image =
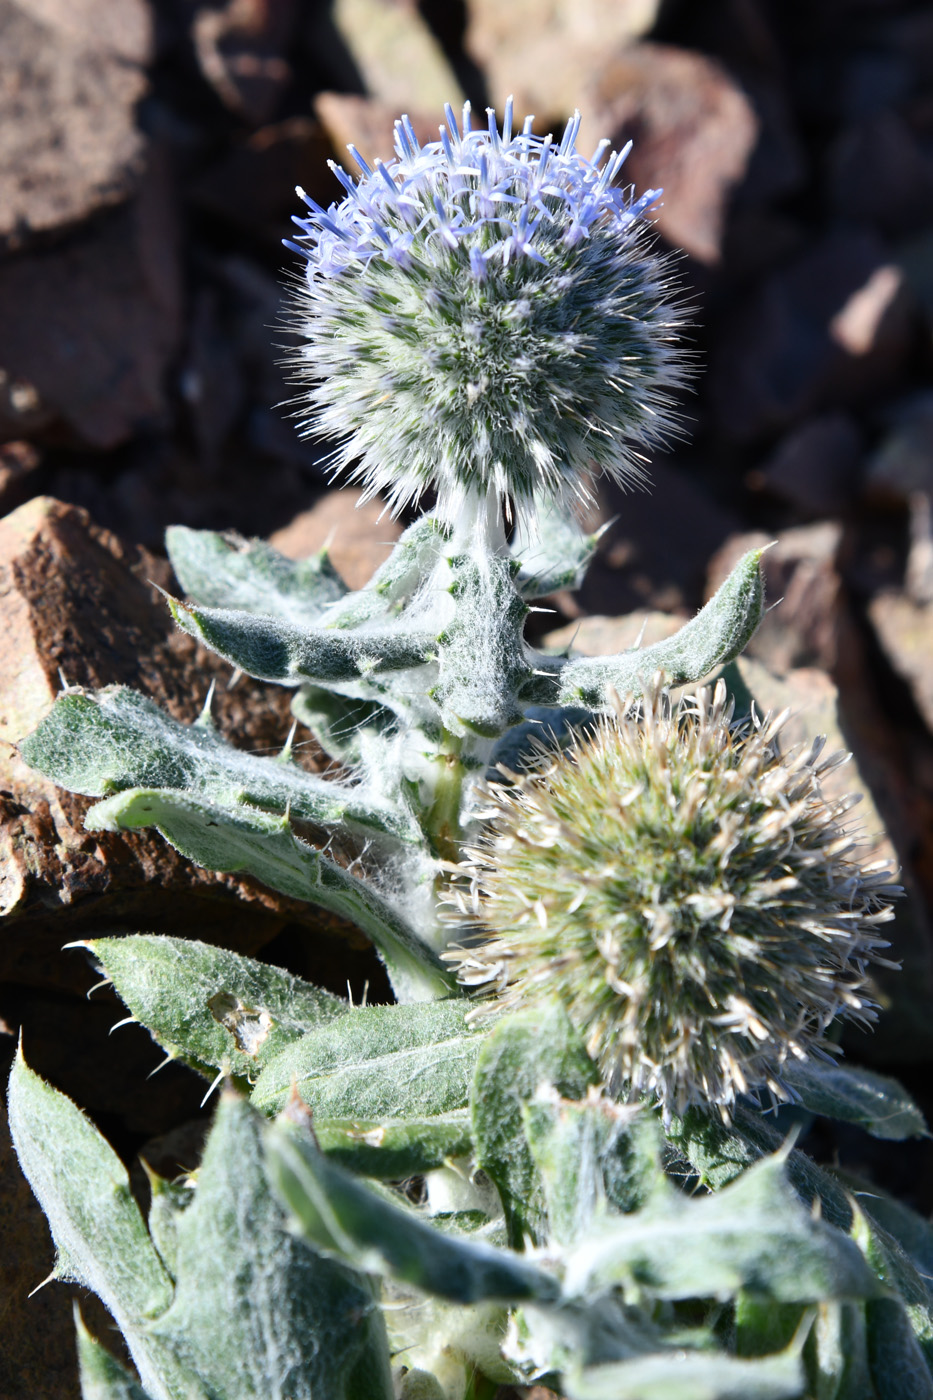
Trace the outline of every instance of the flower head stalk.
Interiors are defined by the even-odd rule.
[[[822,740],[782,755],[776,742],[785,717],[734,722],[723,684],[675,703],[656,687],[638,714],[621,710],[531,774],[491,787],[486,833],[467,855],[464,883],[454,900],[480,927],[477,943],[451,953],[463,982],[491,998],[479,1012],[522,1007],[554,995],[566,1006],[612,1089],[656,1097],[669,1117],[694,1104],[714,1105],[726,1118],[737,1096],[763,1089],[779,1099],[790,1097],[781,1079],[786,1063],[835,1052],[824,1033],[837,1015],[868,1024],[875,1016],[868,971],[886,945],[878,933],[897,891],[889,870],[860,863],[855,836],[844,823],[851,801],[829,801],[821,781],[846,755],[822,756]]]
[[[645,452],[662,442],[676,424],[671,392],[685,380],[684,356],[674,342],[684,314],[673,295],[668,261],[654,250],[646,216],[661,192],[653,189],[639,198],[615,185],[629,148],[610,153],[604,140],[589,160],[576,150],[579,113],[570,121],[560,142],[533,134],[531,117],[514,133],[510,100],[500,129],[491,110],[487,126],[474,130],[468,103],[459,124],[450,107],[438,141],[421,146],[407,117],[396,123],[396,158],[372,167],[351,147],[362,176],[357,182],[333,166],[347,196],[326,210],[299,191],[308,206],[294,249],[308,260],[294,299],[298,375],[309,384],[299,403],[305,431],[341,439],[333,460],[372,495],[383,491],[395,510],[433,488],[442,517],[454,521],[466,497],[494,491],[505,506],[523,512],[533,499],[571,504],[588,500],[594,476],[604,471],[625,485],[645,477]]]

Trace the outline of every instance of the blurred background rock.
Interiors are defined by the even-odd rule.
[[[353,140],[368,157],[390,153],[393,118],[408,110],[422,139],[433,139],[444,100],[536,112],[536,131],[558,130],[576,105],[584,113],[580,145],[635,140],[625,179],[666,190],[656,221],[660,242],[678,249],[699,375],[684,405],[684,438],[653,464],[650,494],[603,493],[597,514],[615,522],[579,595],[557,597],[539,632],[579,625],[577,645],[597,651],[631,643],[645,614],[659,630],[696,609],[748,541],[778,540],[765,560],[774,603],[742,674],[764,702],[798,706],[801,734],[821,730],[855,753],[848,784],[862,789],[870,838],[900,862],[907,892],[892,939],[907,972],[884,982],[889,1008],[874,1038],[854,1037],[848,1052],[894,1071],[933,1109],[933,216],[933,9],[918,0],[229,0],[0,0],[0,515],[0,735],[0,905],[0,1047],[24,1026],[33,1062],[88,1107],[130,1161],[144,1141],[198,1115],[199,1086],[180,1068],[144,1086],[156,1054],[138,1027],[105,1039],[117,1005],[78,1014],[91,974],[59,945],[88,931],[144,926],[222,940],[334,985],[385,986],[361,938],[244,882],[197,874],[150,840],[89,842],[79,809],[25,773],[13,745],[41,716],[59,682],[134,683],[192,719],[218,666],[171,632],[149,580],[171,586],[161,538],[170,522],[274,537],[287,553],[311,552],[333,535],[336,563],[358,586],[399,528],[328,484],[325,444],[297,436],[283,367],[282,285],[301,268],[282,248],[299,183],[325,205],[342,193],[325,165]],[[10,1400],[75,1394],[65,1290],[23,1301],[48,1268],[47,1235],[37,1212],[11,1183],[0,1287],[6,1330],[0,1392]],[[933,1206],[928,1145],[878,1146],[841,1133],[813,1147],[881,1178],[926,1212]],[[243,683],[220,706],[226,730],[257,750],[282,742],[288,722],[282,696]],[[15,1182],[15,1165],[0,1151],[0,1182]]]

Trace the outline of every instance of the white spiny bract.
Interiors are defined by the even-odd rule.
[[[889,870],[859,862],[855,838],[842,821],[852,802],[826,800],[820,782],[846,756],[821,757],[822,740],[782,755],[776,741],[785,716],[735,722],[721,682],[675,704],[658,688],[649,695],[642,713],[620,710],[537,771],[491,787],[487,830],[463,863],[464,886],[453,899],[461,914],[478,916],[486,940],[445,955],[458,962],[461,982],[492,994],[488,1010],[532,1006],[548,993],[561,999],[613,1089],[657,1097],[668,1117],[696,1104],[717,1106],[726,1120],[737,1095],[762,1090],[786,1100],[781,1071],[786,1063],[834,1052],[824,1033],[838,1015],[866,1024],[876,1017],[867,973],[885,946],[877,927],[892,917],[890,899],[898,892]]]
[[[522,512],[534,496],[572,503],[586,501],[594,475],[604,471],[624,485],[644,480],[644,451],[663,442],[677,421],[670,394],[687,376],[675,339],[684,314],[673,298],[669,262],[654,250],[645,216],[661,193],[652,189],[639,198],[613,186],[630,147],[607,154],[608,140],[588,160],[576,150],[579,113],[569,122],[559,143],[532,133],[530,116],[515,136],[509,100],[501,132],[491,109],[487,129],[472,130],[468,103],[460,127],[449,105],[439,141],[420,146],[407,116],[396,123],[396,159],[372,167],[350,146],[363,177],[357,183],[333,165],[347,197],[325,211],[299,189],[311,216],[295,219],[302,236],[289,246],[307,259],[306,276],[295,289],[293,327],[302,342],[296,358],[299,378],[308,382],[307,409],[297,400],[305,432],[342,439],[332,458],[372,495],[382,491],[395,510],[434,488],[442,516],[453,521],[465,496],[493,491]]]

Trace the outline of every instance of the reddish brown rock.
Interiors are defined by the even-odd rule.
[[[222,7],[203,6],[196,12],[192,28],[195,49],[202,72],[226,107],[252,124],[261,125],[274,117],[293,75],[284,56],[298,16],[296,0],[230,0]]]
[[[68,226],[107,206],[121,202],[136,188],[142,171],[144,140],[135,123],[135,108],[147,87],[143,66],[152,58],[151,15],[143,0],[123,0],[116,6],[105,0],[83,0],[71,5],[59,0],[0,0],[0,33],[3,37],[0,61],[0,246],[19,248],[35,234]]]
[[[508,5],[496,0],[470,0],[464,47],[486,76],[490,98],[500,113],[509,94],[514,98],[517,114],[536,113],[536,131],[547,132],[552,121],[566,119],[578,105],[585,119],[590,117],[580,96],[595,70],[599,69],[609,53],[614,55],[648,32],[657,19],[661,0],[614,0],[610,6],[602,0],[512,0]]]
[[[917,604],[904,594],[889,592],[876,597],[869,602],[868,613],[879,642],[894,671],[907,683],[914,701],[929,731],[933,735],[933,604]]]
[[[335,76],[343,66],[343,82],[325,81],[318,86],[338,88],[346,92],[366,92],[378,103],[390,109],[395,117],[417,110],[432,114],[434,140],[446,101],[456,106],[463,100],[459,82],[431,28],[426,23],[417,0],[334,0],[326,6],[307,6],[306,43],[312,51],[329,51],[332,61],[331,73]],[[332,62],[342,48],[343,64]]]
[[[14,746],[46,714],[63,682],[92,687],[115,683],[132,684],[181,720],[195,719],[212,678],[217,680],[215,716],[221,730],[243,748],[266,753],[282,744],[289,729],[289,692],[243,679],[230,689],[230,668],[175,629],[151,580],[172,587],[168,565],[92,526],[85,511],[38,497],[0,523],[0,901],[5,917],[0,934],[0,978],[19,984],[67,989],[87,985],[82,964],[59,953],[63,943],[91,932],[141,930],[194,936],[251,954],[293,923],[316,932],[320,978],[325,982],[343,958],[344,934],[357,949],[365,945],[360,934],[310,905],[284,898],[245,877],[214,874],[191,865],[155,834],[85,833],[82,819],[91,801],[63,792],[25,766]],[[304,742],[298,751],[309,764],[315,749]]]
[[[314,111],[329,139],[337,161],[355,177],[359,174],[353,161],[347,152],[348,145],[353,144],[368,162],[391,159],[394,151],[394,124],[401,112],[396,104],[358,95],[322,91],[314,99]],[[405,109],[411,120],[418,139],[423,143],[438,140],[439,114],[406,105]],[[342,197],[342,191],[335,190],[333,197]]]
[[[299,515],[287,526],[271,535],[269,542],[290,558],[308,557],[327,545],[333,564],[352,589],[362,588],[388,556],[401,531],[401,525],[390,516],[383,502],[375,500],[359,505],[360,489],[344,488],[326,493],[312,509]]]
[[[901,270],[889,261],[883,245],[868,231],[839,231],[814,244],[786,268],[772,275],[726,322],[709,366],[709,395],[718,426],[727,437],[744,442],[784,429],[818,409],[854,404],[880,394],[897,381],[912,345],[913,305]]]
[[[625,176],[637,189],[662,188],[665,195],[657,210],[657,226],[667,240],[706,264],[719,262],[729,198],[745,176],[759,137],[759,121],[747,96],[721,66],[705,56],[667,46],[643,43],[622,51],[600,65],[578,101],[589,114],[587,132],[580,132],[583,150],[596,139],[607,135],[617,149],[630,139],[635,145],[625,167]]]
[[[33,410],[44,409],[43,422],[54,416],[73,439],[100,449],[115,447],[144,427],[153,427],[165,418],[167,407],[165,376],[181,332],[181,283],[169,171],[163,158],[154,157],[136,200],[72,236],[65,244],[11,257],[0,263],[0,370],[8,380],[30,386]],[[14,424],[10,436],[29,430]]]
[[[0,515],[6,514],[21,503],[28,497],[35,473],[41,462],[41,455],[32,444],[24,441],[12,441],[0,445]]]
[[[786,437],[760,468],[752,474],[749,483],[755,489],[764,489],[789,503],[801,514],[815,516],[835,515],[846,510],[859,493],[862,439],[854,419],[847,414],[836,412],[814,417]]]

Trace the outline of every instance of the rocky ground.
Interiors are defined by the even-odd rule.
[[[773,608],[743,663],[759,696],[801,708],[800,732],[826,732],[856,755],[847,772],[879,851],[895,854],[908,890],[892,938],[905,972],[885,980],[888,1010],[875,1036],[851,1041],[849,1053],[899,1075],[933,1114],[933,375],[933,10],[904,0],[359,0],[0,0],[0,665],[0,1055],[8,1060],[21,1028],[32,1064],[89,1109],[130,1163],[144,1143],[155,1165],[186,1163],[197,1150],[200,1083],[175,1066],[146,1083],[159,1053],[135,1026],[106,1036],[119,1011],[105,993],[83,1000],[92,978],[82,954],[59,949],[90,931],[145,928],[217,939],[335,986],[382,987],[378,965],[353,929],[241,879],[198,872],[149,837],[93,838],[82,831],[83,803],[42,784],[18,759],[14,743],[41,717],[61,683],[130,682],[191,719],[216,675],[224,729],[255,750],[283,743],[288,697],[247,681],[227,690],[227,670],[172,630],[155,587],[172,583],[161,540],[170,522],[272,536],[287,553],[308,553],[333,532],[335,563],[359,585],[399,528],[327,484],[321,443],[300,440],[282,405],[294,392],[283,377],[282,272],[296,182],[325,204],[340,193],[324,162],[352,140],[369,156],[389,153],[392,118],[404,109],[429,139],[445,100],[502,105],[508,93],[548,131],[581,107],[581,142],[635,140],[628,178],[666,190],[657,225],[662,242],[681,249],[698,371],[681,441],[653,466],[650,494],[603,493],[601,515],[617,518],[579,595],[558,597],[541,630],[580,625],[577,646],[614,651],[648,612],[656,629],[694,611],[748,542],[778,540],[766,558]],[[8,1400],[73,1400],[70,1298],[57,1284],[26,1300],[52,1263],[45,1224],[0,1139],[0,1393]],[[932,1149],[925,1142],[881,1146],[839,1132],[809,1147],[872,1174],[926,1212],[933,1209]]]

